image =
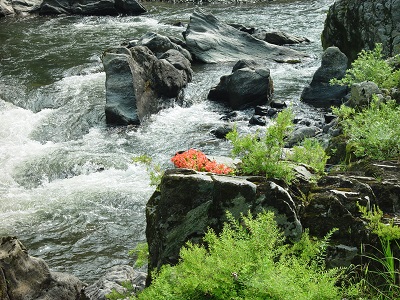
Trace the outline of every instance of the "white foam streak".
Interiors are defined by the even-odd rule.
[[[0,196],[3,189],[14,184],[15,183],[11,176],[14,166],[30,157],[33,157],[44,150],[44,149],[54,146],[50,143],[44,145],[30,139],[29,135],[35,127],[50,111],[46,110],[36,114],[30,111],[16,107],[9,103],[3,102],[1,100],[0,109],[0,165]]]

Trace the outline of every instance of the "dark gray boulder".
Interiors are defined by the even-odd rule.
[[[171,102],[178,97],[183,89],[191,79],[192,73],[190,62],[181,53],[176,50],[169,50],[159,60],[147,47],[141,46],[136,46],[129,49],[124,47],[113,48],[106,51],[103,56],[103,63],[106,74],[106,103],[105,110],[107,123],[117,125],[139,124],[147,116],[158,111],[162,108],[168,106]]]
[[[0,238],[0,298],[6,300],[24,300],[28,299],[45,300],[51,300],[55,299],[64,300],[81,300],[85,299],[82,292],[85,285],[75,276],[63,273],[55,272],[51,272],[48,266],[42,259],[33,257],[29,255],[27,250],[19,240],[15,237],[6,236]]]
[[[323,47],[337,46],[348,57],[350,62],[355,60],[359,52],[363,49],[373,49],[376,43],[383,43],[383,51],[386,56],[393,56],[400,53],[400,0],[338,0],[333,3],[329,9],[322,34],[321,38]]]
[[[140,118],[137,111],[136,94],[138,92],[135,88],[134,81],[135,64],[130,51],[125,48],[108,49],[102,59],[106,76],[106,105],[105,110],[107,123],[112,124],[140,124]]]
[[[248,107],[266,104],[272,100],[273,92],[273,82],[268,68],[259,66],[253,61],[247,61],[241,60],[233,67],[232,74],[228,75],[222,76],[217,86],[211,89],[208,95],[208,99],[225,103],[233,109],[242,109]]]
[[[241,213],[247,214],[247,212],[258,213],[265,209],[274,211],[276,215],[276,220],[289,239],[298,239],[302,231],[302,227],[298,219],[295,205],[289,193],[277,184],[262,177],[236,177],[217,175],[209,173],[201,173],[186,169],[174,169],[166,171],[162,178],[159,190],[153,194],[146,207],[146,217],[147,221],[146,234],[150,253],[149,269],[159,268],[162,264],[174,264],[178,262],[180,248],[189,240],[195,243],[200,242],[208,228],[213,228],[217,233],[221,230],[226,219],[226,211],[230,211],[235,218],[239,218]]]
[[[197,60],[206,63],[215,63],[225,61],[233,61],[241,59],[266,60],[270,60],[280,62],[291,62],[289,63],[299,62],[306,57],[306,55],[294,50],[280,46],[270,44],[255,38],[247,33],[238,30],[227,24],[220,21],[216,17],[201,10],[196,10],[192,15],[186,30],[183,34],[186,41],[187,48]]]
[[[190,82],[192,79],[193,73],[190,62],[187,58],[187,57],[182,55],[182,53],[177,50],[173,49],[169,49],[171,50],[168,50],[160,56],[160,59],[164,59],[166,60],[173,66],[177,69],[183,71],[182,73],[183,75],[184,73],[186,82]]]
[[[376,196],[377,205],[388,216],[398,216],[400,209],[400,163],[395,161],[378,161],[370,162],[360,161],[360,162],[352,164],[347,172],[351,176],[361,182],[370,186]],[[396,223],[399,223],[398,217],[396,217]]]
[[[343,175],[321,177],[316,186],[309,192],[309,204],[302,211],[301,216],[301,220],[304,227],[309,229],[311,234],[315,236],[322,237],[335,227],[339,229],[332,238],[332,243],[341,243],[350,246],[358,247],[363,243],[367,242],[369,231],[364,221],[360,218],[361,214],[357,205],[367,206],[369,208],[376,204],[376,197],[372,189],[369,185],[349,176]]]
[[[175,50],[180,52],[184,57],[190,61],[192,61],[192,58],[190,52],[174,42],[169,38],[153,32],[149,32],[140,37],[136,45],[146,46],[148,48],[158,57],[163,54],[169,50]]]
[[[301,100],[318,107],[329,107],[333,105],[340,105],[343,101],[343,99],[349,91],[348,86],[332,85],[328,82],[334,78],[340,79],[343,78],[346,72],[348,60],[346,56],[336,47],[329,47],[324,51],[321,62],[321,66],[317,69],[309,86],[305,87],[301,95]]]
[[[226,137],[229,132],[233,131],[233,125],[229,124],[225,124],[221,126],[220,126],[215,129],[211,130],[211,134],[212,134],[216,137],[220,139],[225,139]]]
[[[116,15],[121,14],[136,15],[141,14],[147,12],[143,5],[139,2],[135,0],[83,0],[79,1],[57,0],[43,0],[43,1],[40,7],[39,13],[44,15],[53,14],[68,14],[91,15]]]
[[[278,31],[276,32],[268,32],[264,30],[256,30],[252,35],[257,38],[261,40],[265,41],[271,44],[280,45],[298,44],[307,42],[311,42],[307,38],[303,37],[296,36],[286,33]]]
[[[306,138],[310,138],[314,137],[323,130],[313,125],[308,126],[302,125],[297,125],[289,137],[287,143],[288,147],[292,147],[297,144],[304,140]]]

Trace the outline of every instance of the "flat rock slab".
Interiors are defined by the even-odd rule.
[[[188,49],[197,60],[206,63],[212,63],[234,61],[241,59],[266,60],[270,60],[278,62],[295,63],[301,62],[301,60],[307,57],[306,54],[284,47],[270,44],[255,38],[249,34],[238,30],[227,24],[217,19],[216,17],[201,10],[196,10],[191,17],[186,30],[183,34],[185,38]]]

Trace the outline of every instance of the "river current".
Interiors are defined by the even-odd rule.
[[[220,118],[226,112],[223,107],[208,101],[206,97],[210,88],[218,83],[220,76],[230,73],[233,64],[194,65],[195,76],[185,91],[185,105],[166,109],[148,119],[138,128],[127,127],[113,128],[106,127],[104,114],[105,94],[105,76],[101,62],[102,52],[107,48],[139,37],[146,32],[152,31],[165,35],[180,37],[184,28],[171,25],[179,20],[186,23],[196,6],[192,4],[175,4],[144,2],[149,13],[139,16],[109,17],[77,16],[0,18],[0,235],[15,235],[25,244],[31,255],[43,258],[53,270],[72,273],[90,284],[113,265],[132,263],[127,252],[145,239],[145,204],[154,191],[146,167],[132,162],[133,157],[146,154],[165,169],[172,166],[170,159],[177,151],[194,147],[214,156],[229,155],[230,147],[228,142],[214,138],[210,131],[225,123]],[[231,5],[203,5],[202,9],[229,23],[238,23],[271,31],[278,30],[311,39],[311,43],[292,46],[310,55],[311,59],[300,65],[270,64],[275,89],[275,99],[290,102],[296,114],[320,116],[321,112],[299,102],[301,92],[319,65],[322,52],[320,38],[327,10],[333,0],[278,0],[264,3]],[[251,111],[239,112],[238,128],[244,132],[255,130],[247,124]]]

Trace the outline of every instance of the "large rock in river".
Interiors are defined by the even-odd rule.
[[[305,87],[301,95],[301,100],[312,105],[320,107],[329,107],[333,105],[340,105],[343,101],[342,100],[348,92],[348,86],[332,85],[329,83],[331,79],[335,78],[339,79],[343,78],[346,72],[348,60],[346,56],[336,47],[329,47],[324,52],[322,59],[320,68],[315,73],[309,86]]]
[[[307,56],[297,51],[284,47],[270,44],[255,38],[249,34],[236,29],[229,25],[219,20],[214,16],[206,13],[201,10],[196,10],[190,18],[190,21],[185,32],[183,33],[188,49],[197,60],[207,63],[215,63],[225,61],[235,61],[240,59],[269,60],[280,62],[287,62],[291,63],[298,62]]]
[[[225,103],[234,110],[238,109],[242,109],[247,107],[267,104],[272,100],[273,92],[273,82],[268,68],[257,65],[254,61],[249,61],[241,60],[233,66],[232,74],[228,75],[222,76],[218,85],[210,90],[208,97],[211,100],[217,101]]]
[[[376,43],[383,43],[383,51],[386,56],[393,56],[400,53],[400,0],[337,0],[329,9],[325,23],[325,26],[321,37],[323,47],[337,46],[348,57],[350,62],[354,61],[358,53],[363,49],[373,49]]]
[[[115,125],[139,124],[147,116],[158,111],[172,102],[171,99],[176,99],[191,78],[190,62],[178,51],[174,49],[168,50],[159,60],[147,47],[141,46],[136,46],[129,49],[124,47],[119,47],[108,49],[103,56],[103,63],[106,74],[106,105],[105,110],[107,123]]]
[[[58,0],[43,0],[40,9],[39,14],[70,14],[93,15],[116,15],[121,14],[136,15],[141,14],[147,12],[143,5],[139,2],[135,0],[82,0],[78,1]]]
[[[84,285],[79,279],[74,276],[65,273],[51,272],[48,266],[42,259],[33,257],[28,254],[27,250],[17,238],[8,236],[0,238],[0,299],[5,300],[24,300],[28,299],[43,300],[51,300],[55,299],[62,300],[81,300],[86,299],[82,292]]]

